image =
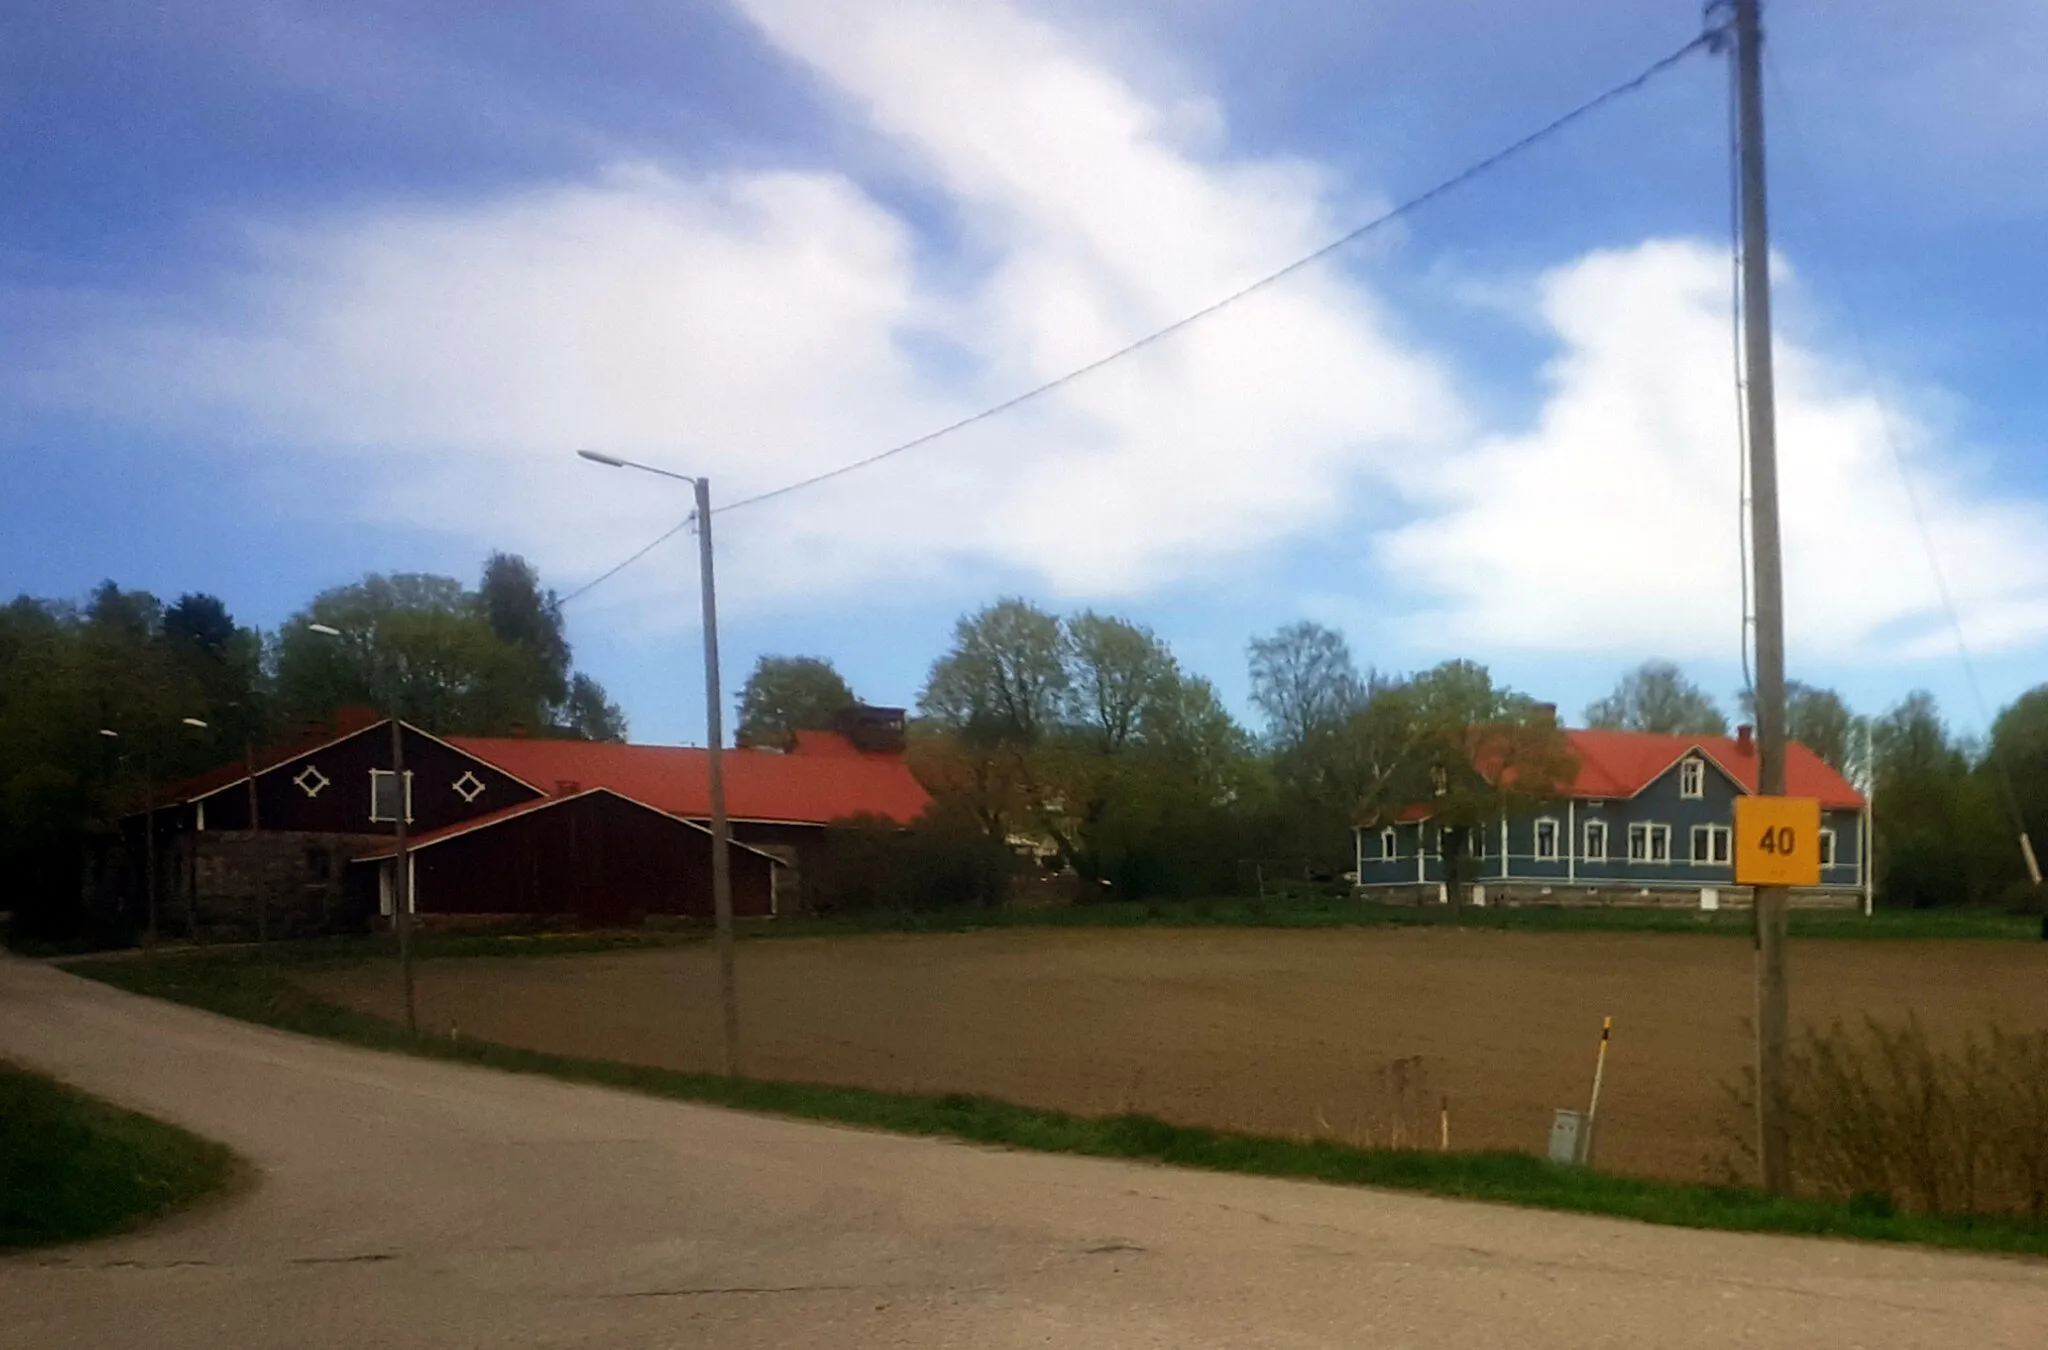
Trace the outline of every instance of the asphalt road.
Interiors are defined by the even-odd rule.
[[[1031,1346],[1716,1347],[2048,1346],[2048,1264],[1872,1246],[1693,1232],[1375,1192],[1002,1151],[789,1122],[354,1050],[135,998],[31,964],[0,958],[0,1054],[234,1145],[260,1173],[243,1192],[136,1235],[0,1260],[0,1347],[22,1347],[280,1347]]]

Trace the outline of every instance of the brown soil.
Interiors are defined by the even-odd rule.
[[[1750,1055],[1751,947],[1741,940],[1660,935],[1515,933],[1427,930],[1310,932],[1163,929],[1101,932],[1047,931],[748,942],[739,951],[745,1069],[751,1075],[924,1092],[959,1091],[1090,1114],[1137,1110],[1185,1123],[1386,1144],[1393,1133],[1435,1145],[1441,1099],[1449,1099],[1453,1147],[1544,1149],[1553,1108],[1586,1106],[1601,1016],[1616,1018],[1599,1116],[1602,1166],[1652,1175],[1721,1179],[1730,1155],[1726,1132],[1744,1125],[1722,1085],[1735,1083]],[[716,964],[708,944],[659,951],[538,959],[465,959],[423,963],[418,976],[423,1027],[556,1052],[702,1070],[718,1064]],[[2015,1030],[2048,1026],[2048,948],[1989,942],[1823,942],[1797,943],[1791,953],[1794,1023],[1914,1012],[1941,1035],[1994,1022]],[[307,978],[316,991],[370,1012],[396,1014],[397,971],[384,965]]]

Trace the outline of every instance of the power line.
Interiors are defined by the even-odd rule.
[[[642,558],[669,539],[691,527],[695,518],[693,513],[676,525],[589,581],[555,600],[554,607],[559,608],[573,602]]]
[[[823,472],[714,508],[714,514],[726,513],[788,495],[880,463],[1017,408],[1163,340],[1283,280],[1400,219],[1553,136],[1611,102],[1637,90],[1720,36],[1716,27],[1697,36],[1628,79],[1605,90],[1522,137],[1306,255],[1181,318],[1095,360],[977,412],[905,442]],[[560,604],[572,602],[628,566],[687,526],[686,521],[562,598]]]
[[[875,454],[715,509],[720,514],[771,500],[854,472],[928,444],[1041,397],[1158,342],[1265,289],[1398,220],[1552,136],[1610,102],[1636,90],[1713,39],[1715,31],[1699,35],[1629,79],[1606,90],[1528,134],[1299,259],[1104,356],[971,415]]]

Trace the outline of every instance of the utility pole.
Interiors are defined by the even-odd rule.
[[[253,740],[246,732],[243,739],[243,764],[247,786],[249,829],[251,836],[251,857],[255,857],[258,849],[257,836],[260,829],[258,788],[254,764]],[[267,943],[267,899],[263,887],[260,869],[251,867],[258,879],[255,884],[255,897],[257,940],[259,944]]]
[[[153,955],[158,946],[158,862],[155,823],[156,801],[151,751],[146,746],[143,755],[145,786],[145,824],[146,900],[147,906],[145,944],[146,951]]]
[[[417,1035],[415,984],[412,956],[412,894],[407,835],[407,819],[409,803],[403,756],[403,724],[398,714],[398,701],[394,693],[390,706],[391,751],[394,779],[395,850],[394,855],[394,915],[403,985],[405,1024],[409,1035]]]
[[[700,476],[693,480],[699,541],[707,705],[707,767],[711,814],[712,879],[716,945],[719,964],[722,1005],[724,1073],[731,1078],[740,1073],[739,1024],[729,857],[729,829],[723,780],[721,687],[718,651],[711,511],[708,478]]]
[[[1755,604],[1756,708],[1760,796],[1784,796],[1786,752],[1784,631],[1777,477],[1762,94],[1760,0],[1733,0],[1740,153],[1742,291]],[[1786,962],[1788,887],[1759,885],[1754,891],[1756,990],[1758,1156],[1764,1189],[1781,1195],[1790,1191],[1789,1140],[1784,1112],[1784,1071],[1789,1022]]]

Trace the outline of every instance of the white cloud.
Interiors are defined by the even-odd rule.
[[[804,0],[745,4],[766,35],[893,141],[958,214],[958,238],[942,251],[842,175],[772,172],[686,178],[645,165],[475,204],[393,207],[257,231],[251,270],[232,293],[206,296],[198,319],[143,329],[93,352],[156,415],[213,426],[226,410],[250,440],[345,454],[405,454],[404,490],[370,497],[368,512],[529,549],[557,576],[595,569],[675,513],[656,493],[563,471],[570,449],[592,444],[708,471],[729,501],[908,438],[1087,361],[1288,260],[1330,235],[1322,184],[1305,164],[1201,159],[1173,138],[1213,120],[1151,105],[1059,31],[997,4],[836,5]],[[1339,517],[1351,478],[1456,430],[1457,405],[1435,363],[1395,342],[1365,291],[1331,270],[1255,297],[1231,313],[1018,412],[893,463],[730,520],[727,574],[741,600],[808,596],[968,566],[1019,572],[1064,595],[1130,593]]]
[[[1688,242],[1654,241],[1629,250],[1595,253],[1547,274],[1540,284],[1540,314],[1563,348],[1547,371],[1549,394],[1531,430],[1488,438],[1407,484],[1427,514],[1378,540],[1380,561],[1436,604],[1420,620],[1431,637],[1533,649],[1726,657],[1735,652],[1740,596],[1737,531],[1738,466],[1725,255]],[[1885,408],[1820,355],[1780,332],[1775,346],[1788,646],[1791,657],[1909,657],[1951,652],[1953,640],[1906,490],[1890,456]],[[1940,562],[1973,644],[1989,648],[2040,639],[2048,627],[2048,513],[2035,502],[2003,500],[1970,479],[1958,455],[1937,453],[1932,433],[1895,412],[1891,417]]]
[[[1356,200],[1307,162],[1229,157],[1222,110],[1187,98],[1149,99],[1074,37],[1005,5],[964,0],[738,0],[766,38],[901,157],[926,209],[893,210],[847,175],[817,169],[684,174],[645,161],[485,200],[393,205],[252,228],[247,269],[179,319],[98,326],[67,362],[79,398],[152,420],[364,466],[360,499],[327,505],[526,552],[565,585],[610,563],[679,517],[679,497],[647,479],[599,472],[569,457],[586,445],[710,474],[725,501],[790,482],[916,435],[1086,362],[1326,241]],[[1361,528],[1356,503],[1405,501],[1423,515],[1358,547],[1407,590],[1362,594],[1384,613],[1421,602],[1420,640],[1450,648],[1726,655],[1736,632],[1735,467],[1723,259],[1668,241],[1580,259],[1542,280],[1540,314],[1560,341],[1546,404],[1528,432],[1492,435],[1473,427],[1445,363],[1399,333],[1364,285],[1336,266],[1315,269],[1038,402],[881,466],[721,521],[721,580],[734,605],[831,604],[875,586],[897,595],[965,576],[1020,578],[1063,597],[1124,597],[1236,566],[1293,537]],[[1932,586],[1870,402],[1811,352],[1780,344],[1788,573],[1794,654],[1941,651]],[[2048,633],[2048,524],[2037,505],[2004,503],[1962,478],[1923,428],[1906,428],[1940,551],[1980,644],[2021,643]],[[599,593],[617,603],[674,580],[642,568]]]

